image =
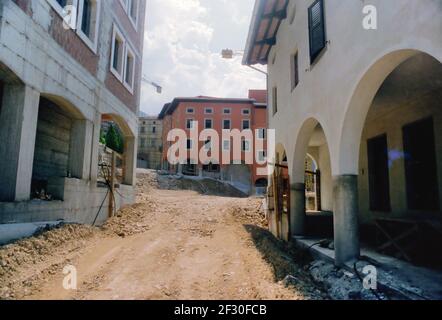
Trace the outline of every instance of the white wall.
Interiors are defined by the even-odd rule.
[[[294,154],[296,141],[301,141],[300,134],[303,125],[307,119],[314,118],[322,125],[329,143],[332,169],[332,175],[349,174],[358,174],[360,139],[368,110],[373,98],[386,76],[400,63],[420,51],[426,52],[442,62],[442,42],[439,37],[442,26],[442,6],[439,0],[408,0],[394,1],[374,0],[369,3],[376,6],[379,15],[378,30],[364,30],[362,25],[364,1],[344,0],[325,0],[327,39],[329,43],[323,54],[315,64],[311,67],[309,56],[308,21],[308,8],[313,1],[290,0],[289,9],[296,4],[296,16],[291,26],[288,19],[284,20],[277,35],[277,44],[272,48],[269,58],[269,87],[278,86],[278,112],[275,116],[269,115],[269,128],[277,128],[276,142],[286,146],[289,164],[293,171],[295,166],[295,161],[303,161],[304,155]],[[292,93],[290,86],[290,57],[297,49],[299,53],[300,73],[300,83]],[[275,64],[271,62],[276,54]],[[304,176],[292,171],[298,177]],[[271,105],[268,110],[273,110]]]

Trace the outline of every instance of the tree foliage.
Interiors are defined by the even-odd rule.
[[[100,132],[100,144],[106,145],[106,134],[102,129]]]
[[[117,152],[122,154],[124,151],[124,143],[123,138],[119,130],[112,124],[113,125],[110,125],[107,133],[105,139],[105,146]]]

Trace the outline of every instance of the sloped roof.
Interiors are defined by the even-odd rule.
[[[272,46],[276,44],[276,36],[281,23],[287,16],[287,7],[290,0],[256,0],[248,37],[243,60],[243,64],[248,65],[253,65],[258,63],[263,64],[267,63],[269,54]]]

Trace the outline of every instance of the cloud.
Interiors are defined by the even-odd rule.
[[[141,100],[141,110],[146,113],[154,115],[159,113],[163,105],[178,96],[196,96],[201,95],[223,97],[246,97],[248,89],[255,88],[265,88],[265,77],[255,71],[241,65],[241,56],[231,60],[225,60],[220,57],[221,49],[227,47],[241,50],[244,46],[248,30],[248,25],[253,6],[253,0],[150,0],[148,4],[143,63],[143,72],[149,79],[163,85],[163,94],[159,95],[148,84],[143,84]]]

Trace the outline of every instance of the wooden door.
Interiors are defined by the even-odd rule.
[[[403,128],[403,133],[405,160],[405,169],[408,209],[412,210],[422,210],[435,211],[439,210],[439,192],[434,131],[433,119],[429,118],[408,125]]]
[[[389,167],[388,158],[387,135],[383,135],[371,139],[367,141],[368,151],[368,164],[369,184],[369,188],[370,210],[375,211],[391,211],[390,192]]]

